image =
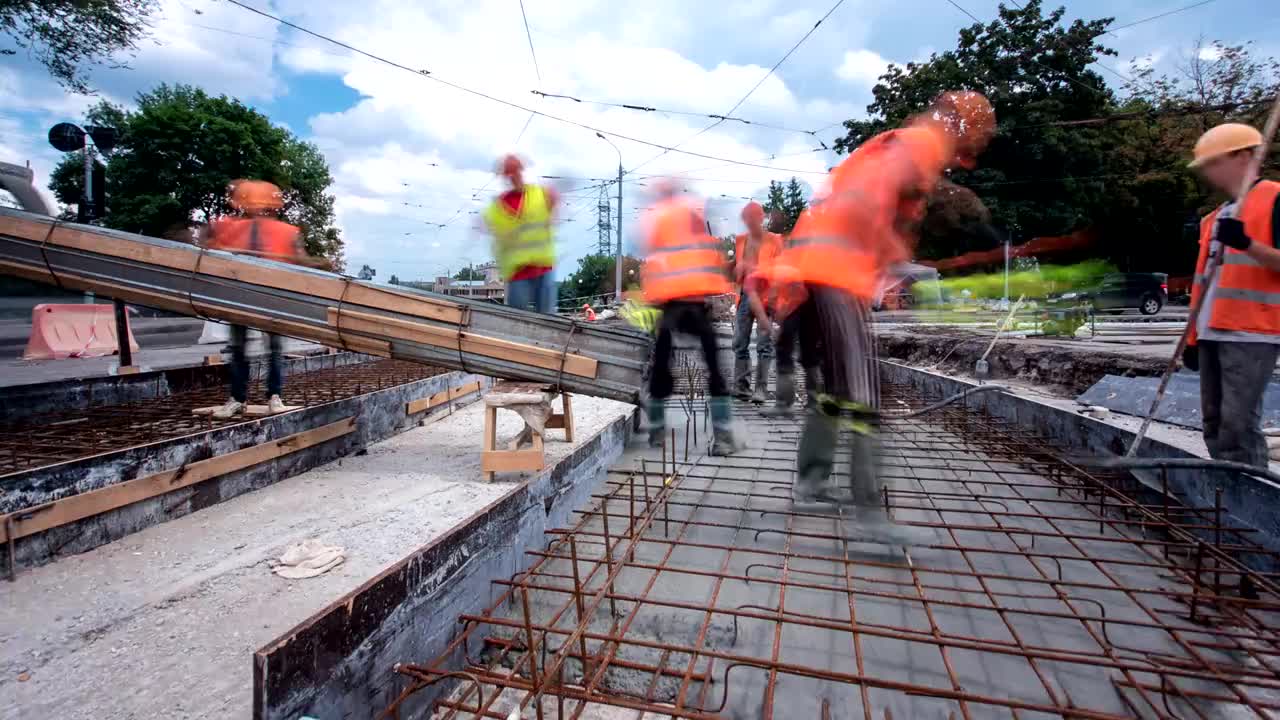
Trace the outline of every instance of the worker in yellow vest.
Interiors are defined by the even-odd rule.
[[[525,183],[523,179],[524,163],[514,155],[507,155],[500,163],[499,172],[509,183],[510,189],[496,198],[483,213],[484,222],[493,236],[493,250],[501,275],[507,284],[506,301],[509,306],[550,314],[556,311],[556,289],[554,277],[555,247],[551,226],[559,195],[549,188]]]
[[[1185,366],[1200,373],[1203,436],[1213,459],[1241,462],[1263,468],[1268,467],[1268,450],[1260,422],[1264,396],[1280,352],[1280,181],[1258,180],[1240,202],[1230,201],[1209,214],[1201,221],[1200,248],[1192,292],[1192,303],[1202,303],[1183,358]],[[1245,124],[1227,123],[1208,130],[1196,143],[1190,167],[1198,171],[1215,190],[1234,196],[1246,180],[1253,152],[1266,141],[1258,130]],[[1206,285],[1206,266],[1210,255],[1222,258],[1214,279]]]

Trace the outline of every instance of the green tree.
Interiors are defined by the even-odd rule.
[[[767,217],[769,213],[776,211],[786,212],[786,199],[785,188],[782,183],[775,181],[770,181],[767,198],[762,207],[763,207]]]
[[[783,203],[781,209],[785,214],[785,228],[778,231],[786,233],[791,231],[801,214],[806,210],[808,205],[803,193],[803,189],[798,180],[793,176],[787,184]]]
[[[288,130],[273,125],[264,115],[227,96],[211,96],[194,87],[162,85],[137,97],[137,110],[127,110],[102,102],[87,113],[87,123],[116,126],[121,132],[121,141],[107,161],[107,206],[103,222],[110,227],[155,236],[186,238],[195,226],[232,212],[227,195],[228,183],[241,177],[271,181],[282,189],[284,205],[281,217],[301,229],[306,250],[313,256],[328,258],[340,271],[343,242],[334,223],[334,198],[326,191],[333,182],[326,161],[316,147],[293,136]],[[51,188],[61,204],[78,203],[82,187],[81,156],[73,154],[64,158],[52,175]]]
[[[1009,230],[1016,239],[1065,233],[1089,223],[1109,206],[1111,190],[1103,175],[1116,137],[1108,127],[1049,125],[1061,121],[1080,121],[1106,114],[1115,107],[1114,97],[1101,76],[1089,66],[1097,60],[1116,53],[1098,42],[1112,19],[1077,20],[1064,27],[1062,8],[1044,14],[1041,0],[1029,0],[1020,8],[1001,5],[998,18],[987,24],[976,23],[960,31],[956,49],[931,55],[927,62],[890,65],[874,89],[867,120],[844,122],[848,133],[835,144],[839,152],[850,152],[879,132],[896,127],[925,108],[943,91],[968,88],[984,93],[994,106],[1001,125],[976,170],[954,172],[952,180],[978,191],[990,211],[994,223]],[[921,235],[920,255],[946,258],[958,250],[955,233],[935,234],[936,230]]]
[[[481,281],[485,279],[484,272],[471,266],[466,266],[454,274],[453,279],[461,281]]]
[[[131,53],[146,36],[153,15],[160,7],[158,0],[4,0],[0,5],[0,29],[14,44],[32,54],[62,86],[73,92],[88,93],[87,66],[105,64],[112,67],[124,67],[123,63],[116,59],[121,53]],[[15,49],[2,48],[0,54],[13,56]]]
[[[367,264],[363,264],[357,275],[357,279],[368,281],[373,279],[376,275],[376,269],[375,269]]]
[[[392,274],[388,281],[392,285],[400,285],[401,281],[396,274]]]
[[[614,256],[595,254],[579,258],[578,268],[560,283],[558,293],[561,307],[579,306],[591,296],[613,295],[615,286]],[[640,263],[635,257],[623,256],[623,283],[624,289],[639,281]]]

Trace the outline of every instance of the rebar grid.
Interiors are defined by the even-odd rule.
[[[907,548],[863,542],[858,515],[792,507],[790,497],[799,421],[766,419],[740,405],[751,435],[764,443],[734,457],[677,461],[679,438],[674,430],[666,448],[611,469],[596,501],[570,528],[554,530],[528,570],[495,586],[496,602],[480,615],[462,615],[460,632],[446,651],[429,664],[396,666],[409,682],[384,717],[485,717],[590,718],[995,717],[1148,718],[1271,717],[1280,716],[1280,599],[1274,575],[1249,568],[1277,560],[1227,517],[1219,493],[1212,507],[1196,507],[1162,492],[1142,485],[1130,475],[1089,473],[1064,461],[1033,432],[956,405],[916,420],[890,420],[881,432],[881,469],[887,484],[882,512],[930,537]],[[915,409],[929,402],[905,387],[889,387],[887,407]],[[455,692],[414,705],[417,694],[443,678],[465,678]]]
[[[0,476],[206,431],[250,420],[243,417],[226,420],[192,414],[192,409],[221,404],[226,401],[227,389],[219,385],[161,396],[162,378],[157,378],[157,397],[126,404],[96,406],[45,415],[39,420],[0,425]],[[407,361],[395,360],[379,360],[371,362],[328,368],[288,375],[282,398],[287,405],[311,406],[344,399],[438,375],[445,370]],[[254,366],[254,379],[250,384],[249,403],[266,403],[264,380],[266,365],[261,363]]]

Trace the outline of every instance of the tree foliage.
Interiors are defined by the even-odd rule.
[[[875,134],[902,124],[945,90],[970,89],[983,92],[994,105],[1000,125],[976,170],[955,170],[930,197],[917,254],[924,258],[944,258],[994,246],[1006,236],[1016,243],[1092,228],[1104,242],[1094,250],[1129,270],[1159,270],[1187,273],[1195,259],[1195,220],[1214,203],[1184,166],[1197,136],[1210,127],[1228,119],[1258,124],[1267,107],[1260,101],[1278,92],[1276,61],[1251,58],[1248,46],[1196,43],[1174,77],[1158,76],[1148,66],[1134,65],[1121,97],[1109,89],[1093,63],[1116,54],[1101,42],[1112,19],[1077,20],[1065,26],[1062,8],[1046,12],[1040,0],[1028,0],[1021,8],[1002,5],[997,20],[961,29],[955,49],[933,54],[926,62],[890,66],[875,87],[868,120],[846,121],[847,135],[836,142],[838,151],[850,152]],[[1218,105],[1230,109],[1203,112]]]
[[[367,264],[363,264],[357,275],[357,279],[368,281],[374,279],[377,270]]]
[[[103,221],[108,227],[175,239],[189,239],[191,228],[232,212],[227,195],[228,183],[239,178],[263,179],[277,184],[283,192],[283,219],[301,228],[306,249],[313,256],[329,258],[340,270],[343,243],[334,222],[334,197],[326,192],[333,181],[324,157],[315,146],[296,138],[287,129],[274,126],[264,115],[227,96],[211,96],[194,87],[162,85],[137,97],[137,108],[129,111],[102,101],[86,116],[87,124],[111,125],[121,130],[121,140],[107,162],[107,207]],[[78,204],[83,184],[81,155],[71,153],[55,168],[50,186],[61,204]]]
[[[560,283],[558,292],[561,306],[574,302],[579,305],[590,297],[600,295],[613,295],[615,288],[615,262],[613,256],[597,254],[591,254],[579,259],[578,268]],[[624,290],[639,283],[640,263],[635,257],[623,256],[623,280]]]
[[[768,229],[774,232],[789,233],[800,215],[808,207],[802,187],[797,178],[793,177],[786,183],[771,181],[769,186],[767,198],[763,206],[767,217],[776,220],[770,223]]]
[[[160,7],[158,0],[0,0],[0,29],[15,45],[31,53],[62,86],[74,92],[86,93],[90,91],[87,75],[88,66],[104,64],[122,68],[121,54],[131,54],[146,36],[152,16]],[[13,48],[0,49],[0,54],[15,55]]]
[[[481,281],[485,279],[485,272],[472,266],[468,266],[462,268],[454,274],[453,279],[461,281]]]

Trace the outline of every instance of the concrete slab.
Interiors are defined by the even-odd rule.
[[[483,407],[477,404],[368,448],[368,454],[342,460],[75,556],[22,573],[17,583],[0,585],[0,718],[220,718],[248,716],[253,682],[251,656],[255,650],[512,489],[513,476],[494,484],[480,483],[479,457]],[[309,537],[346,548],[346,562],[321,577],[290,582],[270,574],[269,563],[288,545]],[[632,406],[605,400],[574,398],[582,445],[598,429],[631,412]],[[552,464],[575,450],[553,436],[546,448]],[[512,414],[500,420],[499,437],[514,437],[521,422]]]

